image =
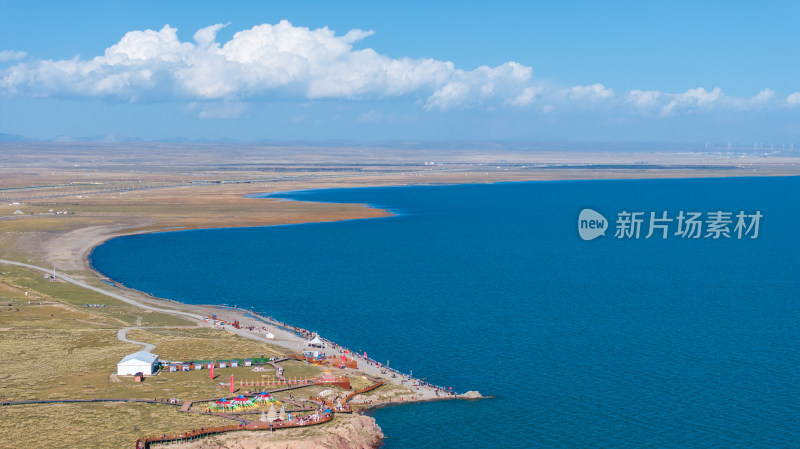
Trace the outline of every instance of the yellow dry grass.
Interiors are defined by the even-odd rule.
[[[350,382],[352,391],[359,390],[371,386],[373,382],[360,376],[349,375],[345,377],[347,377]]]
[[[124,403],[107,403],[105,404],[66,404],[5,406],[0,411],[0,447],[9,448],[34,447],[43,448],[132,448],[137,438],[149,435],[160,435],[170,429],[177,432],[203,427],[229,425],[235,421],[217,417],[183,413],[179,413],[179,407],[168,405]],[[133,429],[134,424],[138,430]]]
[[[82,308],[87,304],[105,304],[105,307],[91,309],[94,313],[103,315],[116,320],[119,325],[133,325],[141,318],[140,322],[143,326],[152,325],[187,325],[192,324],[183,319],[162,313],[144,310],[107,296],[80,287],[63,281],[52,282],[44,278],[43,274],[29,269],[0,264],[0,270],[3,274],[0,278],[0,283],[17,290],[23,295],[26,290],[45,300],[56,301]]]
[[[126,354],[136,350],[137,346],[117,341],[116,334],[119,322],[107,316],[53,302],[39,304],[37,299],[28,304],[26,300],[15,298],[8,307],[6,300],[0,301],[0,350],[9,363],[0,364],[0,380],[3,386],[0,390],[0,399],[11,400],[103,397],[111,392],[109,375],[115,371],[117,361]],[[10,290],[6,284],[2,289],[4,293]]]
[[[36,286],[35,280],[23,274],[6,272],[0,286],[0,351],[10,363],[0,364],[0,401],[115,398],[166,399],[194,400],[230,396],[228,385],[231,374],[236,378],[236,394],[246,390],[239,387],[239,380],[276,380],[274,371],[256,372],[250,366],[217,370],[215,379],[210,379],[208,370],[170,373],[148,376],[143,383],[135,383],[131,378],[115,376],[116,364],[123,356],[139,349],[138,345],[120,342],[116,337],[118,329],[129,322],[106,310],[79,308],[6,281],[13,280],[23,285]],[[0,447],[20,447],[32,444],[39,447],[129,447],[140,435],[178,432],[205,425],[220,425],[219,419],[179,413],[176,406],[124,404],[86,404],[3,406],[0,410]],[[155,343],[162,358],[223,359],[282,355],[282,351],[268,344],[249,340],[224,331],[204,328],[156,328],[130,331],[129,336],[134,339]],[[299,398],[318,393],[318,386],[291,392]],[[72,293],[67,285],[54,283],[55,293],[69,297]],[[36,431],[37,441],[30,440],[32,429]],[[289,393],[275,395],[280,400],[285,400]],[[140,429],[137,433],[132,430],[133,423]]]
[[[128,332],[128,338],[155,344],[160,358],[164,360],[220,360],[239,359],[259,357],[276,357],[285,354],[285,350],[276,346],[244,338],[223,330],[204,328],[168,328],[164,329],[135,329]]]
[[[306,364],[304,362],[294,361],[285,361],[280,364],[284,369],[284,376],[288,378],[296,378],[315,377],[321,374],[324,370],[329,369],[318,365]]]

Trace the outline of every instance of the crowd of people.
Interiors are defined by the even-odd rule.
[[[366,352],[360,351],[355,351],[320,337],[327,347],[337,351],[339,354],[348,354],[353,358],[362,363],[379,368],[382,374],[387,375],[390,373],[393,379],[400,377],[401,383],[412,382],[409,386],[419,388],[427,388],[433,390],[436,397],[441,397],[452,396],[456,394],[451,387],[447,388],[421,380],[414,379],[410,374],[406,374],[386,366],[375,360],[367,356]],[[269,316],[262,315],[252,311],[247,311],[252,317],[261,321],[295,333],[307,339],[313,338],[316,334],[302,328],[284,323]],[[256,330],[256,326],[249,326],[250,331]],[[269,329],[265,326],[261,326],[261,330],[266,331]],[[236,305],[232,308],[236,309]]]

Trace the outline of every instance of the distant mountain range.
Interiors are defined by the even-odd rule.
[[[33,139],[30,139],[24,136],[16,134],[0,133],[0,141],[12,141],[16,142],[23,141],[30,141]]]
[[[742,142],[738,143],[630,142],[513,141],[486,141],[448,140],[368,141],[346,140],[306,141],[286,141],[265,139],[245,141],[228,138],[217,139],[176,137],[156,140],[102,135],[83,137],[62,135],[49,139],[39,139],[11,133],[0,133],[0,142],[73,143],[124,143],[211,144],[267,145],[277,147],[286,147],[297,146],[301,147],[362,148],[385,148],[407,150],[450,150],[503,151],[507,150],[524,151],[567,152],[571,151],[586,152],[699,152],[719,153],[738,152],[753,152],[771,154],[795,154],[800,151],[800,145],[780,144],[771,145],[767,143]]]
[[[208,139],[171,138],[167,139],[151,140],[136,138],[122,138],[112,135],[82,136],[84,137],[75,136],[61,135],[48,139],[33,138],[17,134],[4,133],[0,133],[0,141],[11,142],[104,142],[108,143],[123,142],[153,142],[176,143],[224,143],[235,142],[235,140],[226,138],[214,140]]]

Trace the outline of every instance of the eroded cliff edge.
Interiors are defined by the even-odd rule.
[[[265,431],[240,431],[207,438],[191,443],[180,444],[174,447],[185,449],[339,449],[373,449],[379,447],[382,443],[384,436],[380,428],[372,417],[358,414],[337,414],[334,420],[328,424],[297,429],[287,429],[273,432]]]

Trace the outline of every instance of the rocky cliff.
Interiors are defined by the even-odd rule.
[[[183,449],[333,449],[373,449],[380,446],[384,436],[372,417],[355,414],[337,414],[334,420],[327,424],[299,429],[289,429],[272,432],[266,431],[257,432],[247,431],[234,432],[207,438],[191,443],[173,446]]]

